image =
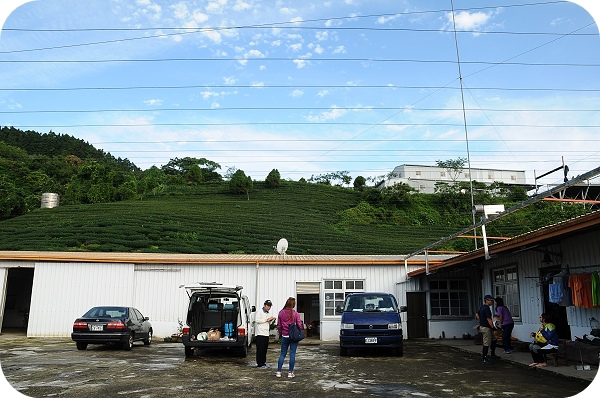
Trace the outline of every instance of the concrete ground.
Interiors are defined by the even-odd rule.
[[[145,398],[195,396],[218,397],[238,396],[255,397],[342,397],[355,396],[390,397],[493,397],[502,396],[529,397],[549,396],[553,398],[574,396],[582,391],[590,397],[589,385],[599,369],[595,367],[590,371],[577,371],[571,366],[528,368],[527,353],[510,354],[493,365],[480,365],[480,347],[467,340],[409,340],[405,342],[404,357],[398,357],[376,350],[350,350],[350,357],[340,357],[338,343],[306,340],[299,345],[294,378],[287,378],[288,359],[285,360],[283,378],[275,378],[279,346],[271,343],[267,357],[269,369],[264,370],[255,368],[255,351],[253,346],[247,358],[239,358],[231,353],[218,350],[206,350],[191,358],[185,358],[182,344],[155,341],[149,347],[137,342],[129,352],[110,346],[90,346],[84,351],[78,351],[71,339],[49,338],[27,338],[23,335],[2,335],[0,339],[0,367],[14,394],[15,390],[32,397],[113,397],[124,396]],[[1,397],[13,397],[6,390]]]
[[[560,364],[560,360],[558,366],[553,366],[552,361],[549,361],[547,366],[543,368],[538,368],[540,371],[552,373],[567,377],[577,378],[590,381],[594,380],[598,372],[598,366],[590,366],[590,370],[577,370],[576,366],[582,364],[569,361],[569,365]],[[482,350],[482,346],[474,344],[474,340],[457,340],[448,339],[437,341],[441,344],[446,345],[465,351],[481,355]],[[532,362],[531,354],[527,351],[523,352],[518,351],[514,351],[509,354],[503,354],[502,349],[498,348],[496,353],[504,360],[519,364],[526,366]]]

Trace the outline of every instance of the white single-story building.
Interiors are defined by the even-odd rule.
[[[70,336],[73,320],[95,305],[124,305],[136,307],[145,316],[149,316],[156,337],[165,337],[177,332],[179,320],[186,320],[188,300],[185,290],[178,286],[193,282],[217,282],[244,286],[243,292],[258,309],[266,299],[272,300],[274,310],[279,311],[289,296],[297,297],[297,310],[303,314],[305,323],[318,325],[320,340],[337,340],[339,335],[340,315],[335,315],[335,307],[342,304],[347,293],[363,291],[379,291],[395,293],[400,305],[405,305],[398,283],[406,278],[406,273],[424,266],[426,259],[429,265],[438,265],[450,255],[420,256],[405,264],[403,256],[326,255],[233,255],[120,253],[1,251],[0,256],[0,324],[2,328],[25,328],[29,337],[54,336]],[[25,311],[30,315],[25,326]]]

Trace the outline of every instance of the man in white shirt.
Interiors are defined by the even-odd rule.
[[[255,333],[256,357],[257,367],[263,369],[267,369],[266,361],[266,357],[269,341],[270,323],[276,319],[275,317],[271,316],[270,311],[273,303],[269,300],[266,300],[261,310],[257,311],[255,317]]]

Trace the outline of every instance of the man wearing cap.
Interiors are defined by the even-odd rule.
[[[269,312],[272,306],[272,302],[270,300],[266,300],[261,310],[256,312],[255,321],[255,333],[256,357],[257,367],[263,369],[267,369],[266,362],[266,357],[269,341],[270,323],[276,319]]]
[[[479,322],[479,330],[482,334],[483,338],[482,358],[481,364],[487,365],[493,363],[493,360],[497,360],[501,358],[495,354],[496,344],[497,346],[497,340],[493,332],[495,328],[494,325],[490,305],[493,305],[494,301],[493,297],[490,295],[484,295],[484,303],[476,315],[476,317]],[[491,348],[491,354],[489,360],[487,355]]]

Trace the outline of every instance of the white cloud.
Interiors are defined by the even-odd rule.
[[[306,118],[310,121],[315,121],[315,122],[328,120],[332,120],[337,119],[343,116],[348,112],[347,110],[338,108],[336,105],[333,105],[330,111],[323,112],[319,115],[315,116],[310,115]]]
[[[394,15],[390,16],[382,16],[377,19],[377,24],[384,24],[388,22],[392,21],[400,17],[399,13]]]
[[[292,61],[295,63],[298,69],[301,69],[305,67],[307,62],[308,61],[301,59],[296,59]]]
[[[259,70],[263,71],[267,69],[266,65],[260,65],[259,68]]]
[[[339,46],[338,46],[333,50],[333,54],[342,54],[346,53],[346,49],[345,46],[341,45]]]
[[[290,22],[298,24],[302,22],[303,20],[303,18],[301,17],[295,17],[290,20]]]
[[[174,17],[181,20],[185,20],[187,19],[189,15],[189,11],[187,7],[187,4],[186,4],[182,2],[175,4],[170,7],[173,11]]]
[[[237,81],[234,76],[228,76],[230,77],[225,77],[223,78],[224,84],[231,85],[236,83]]]
[[[163,101],[164,100],[156,99],[152,99],[144,101],[145,104],[151,106],[158,106],[162,105]]]
[[[296,52],[302,49],[302,43],[296,43],[288,46],[291,50]]]
[[[297,90],[293,90],[290,94],[290,96],[295,97],[302,97],[304,93],[302,90],[296,89]]]
[[[251,8],[253,7],[249,4],[241,0],[238,0],[236,4],[233,6],[233,10],[237,11],[241,11],[246,10]]]
[[[264,82],[255,82],[251,84],[252,87],[256,87],[260,88],[265,86]]]
[[[315,35],[315,38],[319,41],[324,41],[328,39],[329,37],[329,33],[326,31],[317,31]]]
[[[217,0],[209,2],[205,8],[208,13],[215,14],[219,14],[223,13],[224,9],[228,2],[228,0]]]
[[[247,58],[264,58],[265,56],[261,51],[256,49],[253,49],[249,51],[245,54],[246,59]]]
[[[488,14],[482,12],[478,12],[472,13],[465,11],[455,14],[455,20],[457,29],[466,30],[471,30],[480,28],[483,25],[488,22],[491,16]],[[452,25],[452,14],[447,12],[448,23]]]
[[[202,33],[204,36],[208,38],[215,43],[219,44],[222,42],[222,38],[220,33],[218,31],[212,30],[203,30]]]
[[[279,10],[281,14],[289,15],[297,12],[296,10],[286,7],[282,7],[284,8],[280,8]]]
[[[212,97],[218,97],[220,94],[218,92],[210,91],[202,91],[201,94],[203,99],[206,100],[210,99]]]
[[[322,90],[317,93],[317,96],[322,97],[324,97],[329,94],[329,90]]]

